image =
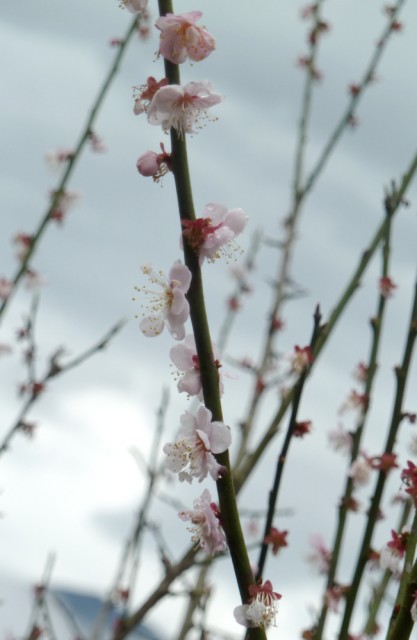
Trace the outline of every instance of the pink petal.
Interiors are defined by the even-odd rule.
[[[199,372],[193,370],[189,371],[186,371],[185,375],[178,381],[177,387],[180,392],[185,392],[191,396],[199,394],[201,390],[201,378]]]
[[[231,434],[230,430],[224,423],[220,422],[212,422],[209,426],[207,430],[207,434],[209,439],[210,445],[210,450],[215,454],[222,453],[230,447],[231,443]]]
[[[185,344],[188,336],[187,336],[184,343],[179,345],[174,346],[170,351],[170,357],[174,365],[181,371],[186,371],[193,368],[193,364],[192,357],[194,352]]]
[[[155,337],[161,334],[164,328],[165,322],[162,316],[150,316],[143,319],[140,323],[140,329],[146,337]]]
[[[248,220],[248,216],[241,208],[229,210],[223,223],[237,235],[241,233],[246,225]]]

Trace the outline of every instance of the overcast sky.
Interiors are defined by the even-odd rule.
[[[106,351],[52,383],[29,417],[39,425],[34,441],[16,437],[9,452],[0,459],[0,510],[3,514],[0,553],[0,638],[9,632],[23,634],[26,620],[18,590],[39,581],[49,551],[57,552],[54,583],[105,593],[145,485],[129,449],[135,446],[148,455],[163,384],[171,390],[166,439],[174,435],[181,413],[190,405],[177,392],[169,364],[170,335],[149,341],[138,330],[139,303],[132,303],[133,285],[142,283],[140,267],[146,261],[167,272],[179,255],[179,232],[172,178],[166,175],[162,187],[136,174],[136,158],[147,149],[157,150],[166,139],[160,129],[133,115],[132,87],[142,84],[148,75],[163,76],[162,61],[156,60],[158,37],[155,29],[146,43],[134,39],[94,129],[109,148],[104,155],[85,150],[69,187],[83,194],[62,227],[50,225],[32,264],[43,275],[37,330],[40,372],[49,353],[63,344],[73,356],[94,344],[119,318],[127,318],[127,326]],[[245,0],[203,0],[196,6],[180,0],[175,11],[202,10],[206,27],[217,37],[217,51],[205,61],[181,68],[183,81],[209,79],[226,100],[214,110],[219,119],[188,140],[197,213],[210,201],[245,209],[251,219],[239,244],[246,249],[256,228],[271,237],[280,238],[282,218],[288,213],[296,134],[304,76],[295,61],[306,52],[307,23],[300,21],[301,2],[264,0],[260,8]],[[123,35],[132,17],[113,0],[29,1],[4,4],[0,18],[2,97],[0,173],[0,277],[11,277],[17,266],[11,239],[18,232],[34,232],[58,178],[43,161],[46,150],[73,147],[114,54],[108,40]],[[403,174],[417,149],[415,60],[417,55],[417,6],[408,0],[401,15],[404,31],[393,36],[373,83],[358,110],[359,126],[346,132],[303,212],[292,275],[308,294],[287,306],[280,350],[285,353],[309,341],[314,307],[319,302],[325,319],[382,217],[383,188]],[[339,422],[338,410],[354,384],[350,374],[358,362],[367,358],[370,335],[368,321],[375,311],[380,258],[376,258],[307,386],[301,418],[313,420],[314,430],[309,440],[295,441],[282,490],[282,506],[294,508],[293,518],[282,519],[281,528],[290,529],[290,545],[280,558],[269,560],[266,576],[283,595],[278,628],[269,637],[293,638],[312,621],[308,607],[318,605],[321,583],[305,564],[310,534],[320,532],[330,544],[345,467],[327,445],[326,432]],[[348,84],[358,81],[386,22],[380,0],[326,0],[323,13],[332,30],[323,37],[318,62],[324,78],[316,86],[307,160],[311,167],[346,106]],[[366,445],[372,455],[381,452],[394,386],[393,366],[401,359],[416,269],[416,186],[409,191],[410,207],[401,211],[395,223],[391,273],[399,288],[389,306],[377,387],[380,400],[374,402]],[[276,272],[277,252],[267,246],[260,252],[252,279],[254,292],[246,301],[226,352],[233,358],[257,357],[271,293],[266,280]],[[1,327],[0,341],[12,344],[14,354],[0,356],[1,434],[10,427],[21,405],[15,389],[24,376],[19,346],[13,336],[30,306],[31,294],[21,287]],[[213,336],[217,335],[234,282],[227,263],[220,261],[204,267],[208,312]],[[239,600],[227,560],[222,560],[212,580],[216,589],[212,618],[240,636],[231,612]],[[232,428],[244,415],[248,380],[240,371],[238,380],[227,380],[224,400],[225,418]],[[269,487],[275,454],[270,452],[243,493],[242,504],[258,508]],[[170,508],[161,505],[153,513],[169,530],[169,541],[174,556],[190,543],[185,527]],[[177,601],[168,601],[151,618],[170,640],[179,617]],[[137,593],[146,591],[160,574],[154,547],[149,542]],[[174,489],[188,506],[203,488],[195,485]],[[416,369],[415,365],[405,407],[415,411]],[[388,522],[377,531],[382,545],[395,522]],[[349,560],[341,569],[349,581]],[[273,409],[273,402],[265,408],[265,420]],[[150,2],[150,10],[156,19],[156,3]]]

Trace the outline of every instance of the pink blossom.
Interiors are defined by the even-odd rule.
[[[24,261],[31,248],[33,240],[33,236],[28,234],[22,233],[17,233],[13,239],[14,244],[17,246],[17,254],[16,256],[19,261]]]
[[[345,413],[346,411],[358,409],[362,412],[366,411],[369,405],[369,396],[365,393],[359,393],[355,390],[352,390],[340,409],[339,412],[341,414]]]
[[[194,61],[200,61],[207,57],[215,48],[215,39],[207,30],[202,27],[197,27],[196,22],[201,18],[202,13],[198,11],[193,11],[187,13],[176,15],[169,13],[164,16],[159,18],[156,22],[156,27],[161,31],[160,40],[160,52],[163,57],[175,64],[180,64],[186,61],[187,57]]]
[[[64,190],[58,193],[52,190],[50,193],[51,201],[56,197],[55,202],[54,209],[51,211],[50,218],[55,221],[59,223],[63,222],[68,212],[71,208],[81,196],[80,192],[74,191],[70,191]]]
[[[250,599],[248,604],[242,604],[235,608],[233,613],[235,618],[238,623],[246,627],[266,627],[271,624],[276,627],[276,618],[278,607],[278,600],[281,599],[282,595],[274,591],[271,583],[268,579],[264,584],[252,585],[249,586]]]
[[[134,88],[134,98],[135,102],[134,107],[134,112],[136,116],[142,113],[148,113],[150,104],[156,92],[162,87],[168,85],[168,78],[164,78],[158,81],[153,77],[151,76],[147,78],[146,84]]]
[[[312,363],[314,359],[310,345],[302,348],[297,345],[294,348],[294,354],[292,358],[291,368],[294,373],[300,374],[307,370]]]
[[[208,203],[202,211],[203,217],[197,218],[195,221],[183,220],[182,224],[184,228],[183,235],[187,240],[188,244],[192,247],[199,256],[201,265],[206,257],[211,263],[222,254],[230,258],[235,250],[240,248],[234,242],[235,238],[242,232],[248,221],[248,215],[240,208],[229,210],[221,204],[213,203]]]
[[[4,277],[0,277],[0,300],[4,300],[8,298],[12,289],[12,282]]]
[[[317,535],[313,535],[310,539],[310,543],[313,548],[313,550],[307,557],[308,562],[315,566],[320,574],[326,574],[328,573],[332,555],[331,551],[326,547],[322,538],[318,533]]]
[[[264,544],[272,544],[272,554],[277,556],[278,551],[282,548],[288,546],[287,538],[288,534],[288,530],[280,530],[274,527],[271,527],[269,532],[267,536],[265,536],[264,540]]]
[[[350,468],[348,474],[349,477],[352,478],[355,487],[367,485],[370,479],[372,468],[369,460],[364,455],[355,459]]]
[[[200,483],[209,473],[215,481],[224,475],[226,469],[218,464],[213,454],[223,453],[230,447],[231,441],[230,429],[222,422],[211,422],[212,413],[201,404],[194,417],[190,412],[186,411],[181,417],[181,428],[178,435],[178,439],[173,443],[167,443],[163,449],[168,458],[167,465],[172,472],[179,474],[179,480],[192,482],[193,477],[198,478]]]
[[[103,139],[98,136],[97,134],[92,131],[91,130],[88,136],[88,137],[91,147],[92,150],[97,153],[103,153],[107,151],[107,147]]]
[[[186,336],[184,342],[173,347],[170,352],[170,357],[174,365],[178,368],[179,372],[184,372],[177,383],[177,387],[180,393],[185,391],[190,397],[195,395],[202,399],[202,391],[200,369],[200,365],[196,349],[194,336],[191,334]],[[214,363],[217,368],[221,367],[219,354],[216,345],[212,345],[213,351]],[[223,386],[221,376],[219,376],[220,393],[223,394]]]
[[[201,119],[207,116],[207,110],[213,106],[221,102],[223,98],[218,94],[212,92],[211,83],[207,81],[191,82],[184,86],[171,84],[171,85],[161,87],[154,95],[149,106],[148,117],[149,123],[153,125],[161,125],[164,131],[168,131],[172,127],[177,130],[179,136],[194,132],[194,126],[197,122],[201,129]]]
[[[158,182],[168,171],[172,171],[171,154],[166,152],[163,144],[161,142],[161,153],[158,154],[152,151],[147,151],[138,158],[136,165],[139,172],[142,176],[148,177],[152,176],[154,181]]]
[[[166,323],[169,331],[175,340],[182,340],[185,335],[184,325],[189,315],[189,304],[185,296],[191,283],[191,273],[188,268],[179,261],[176,261],[170,270],[168,280],[162,272],[155,272],[149,264],[142,267],[142,272],[149,277],[151,284],[160,286],[161,291],[150,290],[143,287],[135,287],[135,290],[149,296],[147,307],[150,313],[140,322],[140,328],[146,337],[154,337],[161,334]]]
[[[46,279],[38,272],[30,269],[26,269],[24,276],[26,288],[30,290],[36,289],[46,283]]]
[[[401,560],[404,556],[410,531],[408,527],[403,527],[399,535],[393,529],[391,532],[391,540],[381,549],[379,561],[382,569],[388,569],[395,574],[399,572]]]
[[[327,435],[331,448],[336,451],[340,451],[344,453],[350,453],[352,448],[352,436],[350,432],[343,428],[340,424],[337,429],[330,430]]]
[[[50,150],[46,151],[45,156],[45,160],[48,165],[52,170],[56,171],[60,170],[62,166],[72,159],[74,153],[72,149],[58,149],[54,151]]]
[[[140,13],[146,10],[148,4],[148,0],[121,0],[121,6],[126,8],[129,12],[134,13],[132,14]]]
[[[379,279],[379,288],[381,296],[385,298],[388,298],[392,296],[397,286],[391,279],[391,278],[386,276]]]
[[[326,605],[329,610],[335,613],[338,613],[340,600],[345,597],[349,587],[345,587],[336,583],[327,589],[324,595],[324,600]]]
[[[226,547],[226,538],[219,519],[219,511],[216,505],[211,502],[211,497],[210,492],[206,489],[199,498],[195,499],[193,505],[195,509],[180,512],[178,515],[184,521],[190,521],[194,526],[188,529],[192,534],[192,542],[197,544],[208,555],[213,555],[217,552],[223,551]]]
[[[361,362],[357,365],[357,366],[353,373],[354,378],[360,383],[366,384],[365,383],[367,382],[369,373],[369,368],[365,363]]]

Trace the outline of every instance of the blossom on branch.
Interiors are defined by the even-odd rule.
[[[152,151],[147,151],[138,158],[136,166],[140,174],[145,177],[152,177],[155,182],[157,182],[167,173],[172,170],[172,155],[166,152],[163,143],[160,144],[161,149],[161,153],[158,154]]]
[[[340,424],[337,429],[330,430],[327,435],[328,437],[329,444],[334,451],[340,451],[349,454],[351,451],[353,442],[351,433],[345,429]]]
[[[369,458],[363,455],[361,457],[357,457],[353,462],[349,470],[348,475],[352,480],[355,487],[363,486],[367,485],[370,479],[371,472],[373,468]]]
[[[212,91],[211,83],[207,81],[191,82],[184,86],[172,84],[167,86],[163,86],[156,91],[149,106],[148,115],[148,120],[151,125],[161,125],[164,131],[168,131],[171,127],[177,130],[179,136],[183,137],[184,133],[194,133],[194,125],[198,124],[198,129],[202,128],[201,120],[208,117],[207,110],[224,100],[222,96]]]
[[[0,300],[6,300],[9,296],[11,292],[13,284],[12,281],[9,280],[3,277],[0,277]]]
[[[24,233],[19,233],[14,236],[13,241],[17,248],[17,252],[16,256],[18,260],[23,262],[31,248],[34,236]]]
[[[177,440],[173,443],[167,443],[163,449],[168,458],[167,466],[170,471],[178,473],[180,481],[192,482],[193,477],[198,478],[199,482],[206,478],[209,473],[215,481],[225,475],[225,468],[218,464],[213,454],[223,453],[230,447],[231,441],[230,429],[222,422],[217,421],[211,422],[212,413],[201,404],[194,417],[188,410],[180,417],[181,427]]]
[[[213,555],[217,552],[223,551],[226,547],[226,540],[224,532],[221,526],[219,517],[220,513],[216,504],[212,502],[210,492],[206,489],[199,498],[195,499],[193,505],[195,509],[180,512],[178,515],[184,521],[190,521],[194,526],[188,529],[192,534],[192,542],[197,544],[207,555]]]
[[[161,31],[160,38],[160,54],[166,59],[175,64],[180,64],[186,61],[187,57],[191,60],[196,61],[200,61],[207,57],[214,50],[216,45],[214,37],[204,28],[196,26],[196,22],[200,19],[203,14],[199,11],[193,11],[187,13],[176,15],[169,13],[159,18],[156,22],[156,27]]]
[[[153,77],[151,76],[147,78],[146,84],[134,88],[134,98],[135,102],[134,107],[134,112],[136,116],[142,113],[148,113],[150,104],[156,92],[162,87],[168,85],[168,78],[164,78],[158,81]]]
[[[314,360],[314,358],[310,345],[302,348],[297,345],[294,348],[294,354],[292,358],[291,368],[294,373],[300,374],[307,370],[310,366]]]
[[[393,529],[391,532],[391,540],[381,549],[379,562],[382,569],[388,569],[395,574],[399,572],[401,560],[404,556],[410,531],[408,527],[404,527],[398,535]]]
[[[265,536],[264,540],[264,544],[272,544],[272,554],[277,556],[278,551],[282,548],[288,546],[287,538],[288,534],[288,530],[279,530],[275,527],[271,527],[269,531],[268,535]]]
[[[269,579],[262,586],[262,579],[258,584],[249,586],[250,599],[248,604],[242,604],[235,608],[233,613],[235,618],[238,623],[246,627],[266,627],[272,624],[276,627],[277,604],[282,595],[273,591],[273,587]]]
[[[170,270],[168,279],[161,271],[155,272],[149,264],[142,267],[142,272],[149,277],[151,283],[160,287],[160,291],[151,290],[143,287],[135,287],[136,291],[150,296],[147,307],[150,313],[141,320],[140,327],[142,333],[148,337],[154,337],[161,334],[166,324],[171,335],[177,340],[182,340],[185,335],[184,325],[189,316],[189,304],[186,297],[191,281],[191,271],[178,260],[174,264]]]
[[[319,574],[327,574],[329,570],[330,563],[332,558],[332,552],[326,547],[322,537],[318,534],[311,536],[310,541],[311,546],[313,547],[313,551],[307,556],[307,561],[317,568]]]
[[[140,13],[146,10],[148,4],[148,0],[121,0],[121,7],[126,9],[130,12],[134,14]]]
[[[390,277],[387,276],[385,277],[380,278],[379,283],[379,287],[380,293],[382,297],[387,298],[392,297],[392,296],[394,292],[397,287]]]
[[[234,239],[242,232],[248,221],[248,217],[244,210],[240,208],[229,210],[223,205],[215,203],[208,203],[202,212],[203,217],[192,220],[182,220],[182,225],[184,229],[182,234],[186,239],[189,245],[199,256],[201,265],[206,257],[210,263],[223,254],[230,258],[239,247],[234,243]]]
[[[55,203],[54,207],[51,211],[50,216],[51,220],[53,220],[58,223],[62,223],[70,209],[81,196],[80,192],[72,191],[62,190],[58,192],[51,190],[49,194],[52,202],[55,198]]]
[[[202,399],[202,390],[200,370],[200,364],[196,349],[194,335],[190,334],[185,337],[184,342],[173,347],[170,352],[170,357],[173,363],[178,369],[180,373],[180,378],[177,384],[179,392],[186,392],[190,397],[195,395]],[[215,344],[211,345],[213,350],[214,365],[219,369],[221,366],[219,353]],[[219,371],[219,388],[221,395],[223,392],[223,384]]]
[[[74,155],[74,151],[71,149],[61,149],[61,148],[54,151],[53,150],[49,150],[45,152],[45,160],[48,165],[52,170],[56,171],[61,169],[61,167],[72,159]]]
[[[308,421],[303,421],[295,422],[293,433],[293,436],[298,438],[302,438],[307,434],[311,433],[312,421],[306,420]]]

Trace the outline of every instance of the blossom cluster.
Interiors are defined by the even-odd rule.
[[[141,301],[140,331],[147,337],[158,337],[166,328],[176,343],[170,350],[170,358],[177,371],[177,390],[201,401],[195,411],[185,411],[180,418],[180,427],[174,440],[163,445],[167,471],[177,475],[179,481],[191,484],[195,480],[201,483],[209,477],[216,483],[228,473],[227,467],[220,462],[222,455],[229,449],[232,440],[231,429],[222,421],[213,419],[213,414],[204,403],[200,358],[193,333],[186,333],[186,325],[192,311],[190,294],[193,289],[193,261],[185,264],[176,259],[167,275],[148,264],[142,265],[142,274],[148,278],[148,284],[135,287]],[[208,117],[208,111],[223,100],[222,96],[214,91],[209,80],[192,81],[183,85],[170,83],[168,79],[149,76],[145,83],[134,89],[134,111],[136,115],[145,114],[149,124],[161,127],[163,132],[175,135],[181,140],[200,129]],[[238,249],[235,239],[245,228],[248,217],[243,209],[228,209],[222,204],[210,202],[204,208],[200,217],[182,215],[180,245],[197,255],[200,268],[206,259],[209,264],[222,256],[232,258]],[[167,14],[158,18],[155,24],[160,33],[159,55],[173,64],[181,64],[188,60],[199,63],[215,49],[215,39],[206,29],[197,24],[203,14],[197,10],[179,15]],[[178,515],[182,520],[190,523],[191,541],[208,555],[225,551],[227,544],[220,510],[212,500],[209,490],[205,489],[193,502],[193,508],[181,511]],[[267,582],[249,585],[249,601],[235,609],[236,620],[247,627],[275,624],[276,604],[281,595],[273,591],[272,584]],[[139,174],[159,182],[163,176],[176,172],[175,152],[166,150],[164,143],[160,143],[160,152],[148,150],[140,155],[136,164]],[[280,547],[287,546],[286,533],[271,527],[270,536],[265,542],[272,544],[274,554]],[[223,394],[223,377],[220,373],[221,358],[214,343],[210,354],[205,355],[218,372],[219,394]],[[146,0],[123,0],[122,4],[133,13],[145,12]],[[305,353],[303,357],[310,361],[310,353]]]

